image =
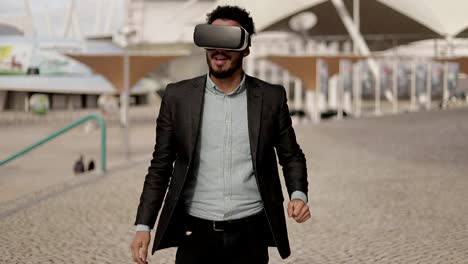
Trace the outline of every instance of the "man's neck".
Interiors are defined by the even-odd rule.
[[[231,76],[227,78],[219,79],[210,74],[211,79],[218,89],[222,90],[224,93],[228,94],[235,90],[242,80],[243,74],[244,74],[242,70],[236,72]]]

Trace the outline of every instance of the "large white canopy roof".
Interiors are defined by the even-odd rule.
[[[254,19],[257,31],[260,31],[274,23],[289,16],[308,8],[313,6],[324,2],[329,0],[290,0],[286,1],[278,0],[254,0],[256,1],[248,0],[218,0],[216,4],[221,5],[237,5],[246,8]]]
[[[468,27],[468,17],[467,13],[468,7],[468,1],[464,0],[377,0],[400,12],[412,18],[443,36],[455,36],[466,28]]]
[[[443,36],[454,36],[461,32],[468,27],[468,16],[466,13],[468,9],[468,0],[369,0],[372,1],[378,1],[407,16],[422,24],[430,29]],[[251,12],[255,20],[258,32],[263,29],[278,21],[301,11],[322,3],[328,0],[290,0],[286,1],[258,0],[253,1],[245,0],[218,0],[216,4],[223,4],[238,5],[244,7]],[[361,6],[366,4],[366,0],[361,0]],[[353,1],[351,0],[345,0],[344,2]],[[353,10],[348,10],[351,14]]]

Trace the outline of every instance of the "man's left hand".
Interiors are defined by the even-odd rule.
[[[309,206],[303,201],[299,199],[292,199],[288,204],[288,216],[293,218],[297,223],[302,223],[308,220],[311,216],[311,214],[309,210]]]

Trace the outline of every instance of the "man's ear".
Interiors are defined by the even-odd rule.
[[[246,48],[243,52],[243,57],[247,57],[250,53],[250,47]]]

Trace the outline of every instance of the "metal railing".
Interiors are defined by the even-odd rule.
[[[61,129],[46,137],[31,145],[3,160],[0,160],[0,166],[10,162],[23,155],[44,144],[61,135],[78,126],[87,121],[92,119],[96,120],[99,124],[101,129],[101,171],[104,172],[106,171],[106,126],[104,121],[99,115],[95,114],[91,114],[84,117]]]

